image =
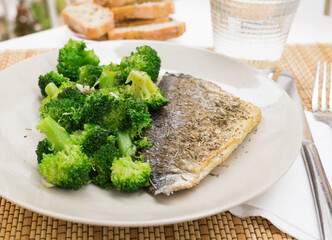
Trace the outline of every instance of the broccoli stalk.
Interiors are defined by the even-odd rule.
[[[90,178],[89,174],[92,166],[90,158],[81,151],[81,147],[73,142],[69,133],[54,120],[50,117],[41,120],[37,127],[40,131],[46,135],[47,139],[50,143],[55,152],[48,154],[43,154],[43,159],[39,165],[39,170],[42,176],[46,178],[48,182],[59,187],[77,190],[89,182]]]
[[[52,147],[52,149],[59,151],[63,150],[66,143],[66,142],[70,141],[70,134],[54,120],[50,117],[49,116],[44,119],[43,118],[37,126],[36,126],[41,132],[45,134]]]
[[[39,141],[35,152],[37,156],[38,165],[39,164],[41,163],[43,158],[43,154],[48,154],[53,153],[53,150],[51,145],[49,141],[48,141],[46,137],[44,140]]]
[[[57,97],[59,90],[59,88],[52,82],[51,82],[45,87],[45,91],[48,97],[49,96],[51,99],[55,99]]]
[[[132,94],[135,98],[147,104],[149,108],[149,109],[156,110],[168,104],[169,102],[168,100],[164,98],[161,91],[157,86],[145,72],[140,71],[132,70],[129,75],[127,79],[126,83],[131,83],[131,85],[127,87],[127,89],[128,93]]]
[[[126,156],[128,155],[132,157],[134,157],[137,151],[137,147],[134,144],[130,135],[130,132],[128,131],[118,131],[116,137],[117,135],[117,145],[120,151],[122,156]]]
[[[113,163],[111,167],[111,180],[114,186],[119,190],[127,192],[133,192],[138,190],[143,187],[149,186],[149,180],[151,172],[150,166],[148,162],[136,161],[132,161],[132,159],[129,155],[118,159],[114,159]]]

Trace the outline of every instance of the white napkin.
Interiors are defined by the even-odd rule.
[[[305,240],[320,239],[317,217],[308,178],[303,160],[300,152],[294,164],[284,177],[265,192],[257,197],[245,203],[230,210],[231,213],[238,217],[261,216],[271,221],[279,229],[298,239]],[[312,113],[306,112],[307,119],[310,126],[315,143],[317,147],[323,164],[331,185],[332,182],[332,161],[330,161],[332,156],[332,150],[331,146],[332,140],[332,128],[314,119]]]

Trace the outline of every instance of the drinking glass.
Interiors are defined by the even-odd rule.
[[[269,75],[275,71],[282,54],[295,13],[299,4],[299,0],[210,0],[213,31],[214,48],[216,52],[220,53],[247,63],[257,68],[265,74]]]

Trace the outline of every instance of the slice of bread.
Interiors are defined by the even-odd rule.
[[[171,0],[164,0],[166,1],[156,2],[150,2],[138,4],[129,5],[118,7],[111,8],[114,14],[114,18],[115,20],[138,19],[153,19],[167,16],[170,14],[174,13],[174,2]]]
[[[172,21],[172,19],[168,17],[160,17],[162,18],[150,19],[133,19],[118,21],[115,22],[115,28],[129,27],[145,25],[151,24],[162,23]]]
[[[130,27],[116,28],[108,32],[108,40],[134,39],[158,40],[166,40],[178,37],[182,35],[185,31],[185,23],[176,21],[170,21],[168,22],[152,24],[137,26]]]
[[[65,24],[74,31],[83,34],[90,39],[97,39],[101,37],[114,28],[114,17],[113,13],[109,8],[100,6],[100,5],[88,2],[82,2],[69,5],[63,9],[62,14]]]
[[[106,6],[110,8],[122,6],[127,5],[137,4],[147,2],[158,2],[163,0],[94,0],[93,2],[101,5]]]
[[[108,0],[93,0],[93,2],[102,6],[105,6],[108,2]]]

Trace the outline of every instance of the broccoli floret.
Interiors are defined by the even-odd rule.
[[[147,141],[149,140],[145,137],[139,140],[134,141],[134,143],[137,148],[137,149],[141,149],[144,148],[148,149],[152,146],[153,146],[154,143],[150,141]]]
[[[114,133],[123,128],[126,122],[127,116],[126,105],[124,99],[114,97],[109,94],[105,94],[101,92],[95,92],[87,97],[85,104],[83,108],[82,115],[85,123],[87,123],[99,125],[107,129],[110,133]]]
[[[61,49],[59,50],[59,54],[57,68],[58,72],[64,76],[69,78],[70,80],[75,82],[78,80],[80,71],[79,70],[80,67],[88,64],[93,65],[99,65],[100,60],[96,55],[93,50],[85,50],[87,45],[82,41],[74,41],[70,39],[66,45]]]
[[[99,89],[107,88],[111,88],[115,86],[116,85],[115,78],[117,73],[111,70],[109,66],[103,66],[102,68],[102,72],[99,78]]]
[[[150,114],[147,109],[147,107],[145,104],[135,100],[131,99],[128,99],[124,102],[126,102],[129,121],[127,125],[126,124],[126,129],[129,130],[131,137],[133,138],[136,136],[141,134],[143,129],[146,128],[151,127],[151,125],[152,119]]]
[[[90,173],[92,166],[91,159],[82,152],[80,146],[75,144],[71,139],[70,134],[54,120],[50,117],[41,120],[37,127],[41,132],[45,134],[55,152],[48,154],[43,154],[43,159],[39,166],[39,170],[42,176],[46,178],[49,183],[64,188],[77,190],[86,184],[90,181]]]
[[[100,66],[92,65],[88,64],[90,65],[85,65],[79,68],[79,77],[77,81],[77,83],[78,83],[84,86],[88,86],[92,87],[95,86],[95,85],[102,73],[102,69]]]
[[[105,129],[98,125],[96,125],[86,124],[84,127],[84,131],[81,132],[80,139],[80,144],[84,153],[90,157],[98,151],[100,147],[108,143],[109,141],[109,132]]]
[[[79,146],[75,145],[66,145],[64,151],[59,151],[53,154],[47,154],[43,155],[43,160],[39,166],[39,170],[42,176],[46,178],[48,182],[54,185],[58,186],[62,188],[72,189],[76,190],[87,184],[90,180],[89,174],[91,170],[91,161],[86,155],[82,153]]]
[[[149,180],[151,172],[150,166],[148,162],[136,161],[132,161],[132,157],[128,156],[117,159],[114,159],[111,168],[111,180],[113,185],[119,190],[127,192],[133,192],[138,190],[143,187],[149,186]]]
[[[134,70],[132,71],[131,71],[126,82],[127,83],[131,83],[131,85],[127,87],[127,89],[128,93],[132,94],[135,98],[147,104],[149,108],[149,109],[154,110],[160,109],[162,107],[168,104],[169,102],[162,94],[161,90],[158,88],[156,84],[152,82],[151,78],[144,72]]]
[[[84,104],[86,96],[85,94],[84,94],[79,90],[75,87],[68,87],[61,91],[59,92],[57,98],[58,99],[69,99],[74,101],[78,103]]]
[[[106,189],[110,189],[112,185],[111,182],[111,170],[110,170],[112,163],[115,158],[117,158],[121,157],[121,154],[118,148],[113,144],[108,144],[101,146],[101,147],[96,154],[92,157],[93,167],[94,170],[92,174],[93,175],[92,180],[92,182]]]
[[[40,115],[42,119],[48,116],[49,116],[55,120],[63,127],[68,131],[71,132],[78,129],[82,128],[83,126],[81,118],[81,112],[82,104],[81,104],[70,99],[56,99],[56,100],[46,103],[41,109]]]
[[[126,99],[133,98],[132,94],[129,94],[127,88],[130,86],[124,85],[119,85],[112,87],[100,88],[98,91],[104,94],[109,95],[116,97],[120,97]]]
[[[36,152],[38,164],[40,164],[43,158],[43,154],[48,154],[53,153],[52,147],[50,142],[49,142],[46,137],[44,140],[39,141],[35,152]]]
[[[64,89],[69,88],[75,88],[76,86],[76,82],[68,81],[67,82],[63,82],[59,88],[59,93],[63,91]]]
[[[117,78],[119,79],[120,83],[124,83],[126,81],[129,74],[132,70],[136,70],[146,72],[151,78],[153,82],[157,81],[159,73],[161,66],[161,60],[156,51],[150,47],[145,45],[146,46],[141,46],[136,48],[137,52],[132,52],[130,56],[123,57],[119,65],[111,64],[110,66],[113,71],[117,72]]]
[[[43,97],[47,97],[47,94],[45,90],[46,86],[50,83],[54,83],[56,87],[60,87],[62,84],[69,81],[69,79],[65,77],[61,74],[59,74],[53,71],[47,73],[44,75],[40,75],[39,78],[38,85],[40,89],[41,93]]]
[[[47,97],[46,97],[41,101],[41,105],[39,109],[39,112],[42,112],[45,105],[50,102],[58,98],[58,96],[60,93],[68,88],[75,88],[76,83],[69,81],[65,81],[67,82],[63,82],[59,88],[53,83],[50,83],[46,86],[45,91],[47,93]],[[71,94],[65,94],[61,98],[70,98],[75,97]],[[75,96],[76,97],[72,100],[76,100],[75,101],[79,98]],[[84,101],[85,100],[81,101],[83,103]],[[82,93],[80,94],[84,96]],[[77,91],[79,91],[78,88]]]
[[[144,127],[149,127],[152,120],[150,115],[147,109],[146,105],[138,101],[131,99],[126,99],[122,97],[115,96],[98,91],[90,94],[87,98],[82,111],[82,117],[85,123],[87,123],[99,125],[105,128],[113,134],[117,132],[118,130],[131,129],[132,135],[140,134]]]

